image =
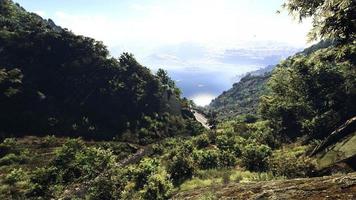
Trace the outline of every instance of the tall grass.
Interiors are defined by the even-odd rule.
[[[257,172],[243,171],[239,169],[211,169],[209,170],[198,170],[195,175],[192,179],[185,182],[179,187],[181,191],[191,190],[196,188],[200,188],[214,186],[220,186],[225,184],[234,183],[238,183],[257,182],[261,181],[280,180],[285,178],[283,177],[275,177],[272,173],[264,172],[259,173]]]

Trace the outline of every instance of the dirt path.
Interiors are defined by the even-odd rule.
[[[152,145],[148,145],[141,148],[134,154],[123,160],[118,163],[117,162],[117,166],[122,167],[131,164],[137,163],[145,156],[152,154]]]
[[[207,194],[212,193],[216,199],[242,199],[265,200],[271,199],[286,200],[292,199],[295,200],[310,200],[339,199],[356,200],[356,173],[349,173],[351,174],[311,178],[269,181],[250,183],[231,183],[231,184],[202,188],[198,188],[190,191],[180,192],[175,195],[172,199],[187,199],[191,200],[200,198]]]
[[[195,110],[192,110],[193,113],[197,121],[201,123],[206,129],[210,129],[210,127],[208,123],[208,119],[202,114]]]

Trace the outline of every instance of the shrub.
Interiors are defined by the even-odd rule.
[[[120,160],[127,158],[129,155],[134,153],[137,151],[137,147],[134,146],[127,143],[109,142],[103,142],[105,143],[100,143],[97,145],[96,146],[102,149],[104,149],[110,151]]]
[[[164,149],[163,145],[159,144],[156,144],[152,145],[152,148],[153,154],[158,155],[162,155],[164,153]]]
[[[19,153],[19,149],[17,148],[16,139],[14,138],[6,138],[0,145],[0,157],[2,157],[6,155],[7,154],[12,153],[17,154]]]
[[[259,121],[255,123],[249,125],[250,134],[250,138],[255,140],[259,143],[261,144],[265,144],[272,148],[276,148],[280,147],[281,143],[280,142],[280,138],[278,138],[273,130],[273,129],[270,128],[270,121],[266,120],[267,121]]]
[[[77,139],[69,139],[63,146],[57,150],[56,155],[51,164],[57,169],[58,178],[61,182],[68,183],[73,181],[79,178],[84,179],[90,179],[96,177],[98,174],[114,165],[116,158],[110,150],[105,150],[100,148],[92,147],[86,147],[82,141]]]
[[[236,162],[236,158],[234,154],[235,153],[233,153],[229,151],[220,151],[218,159],[219,161],[219,166],[222,167],[231,167],[235,166]]]
[[[253,143],[250,143],[244,147],[242,154],[242,162],[244,166],[245,167],[249,170],[254,171],[265,171],[268,167],[268,158],[271,154],[272,153],[271,148],[265,145],[261,145]]]
[[[27,175],[26,174],[21,168],[17,169],[13,169],[10,173],[6,175],[4,180],[3,181],[5,184],[14,185],[18,182],[21,181],[23,181]]]
[[[28,178],[27,173],[20,168],[18,169],[13,169],[9,174],[5,175],[0,188],[0,198],[3,199],[26,199],[25,195],[25,191],[29,189]]]
[[[208,133],[207,134],[211,144],[215,144],[216,143],[216,139],[217,137],[216,132],[212,131],[208,131]]]
[[[37,168],[30,176],[31,187],[28,193],[27,194],[28,197],[41,197],[49,199],[52,197],[50,190],[50,186],[56,183],[58,174],[57,169],[53,167],[50,167],[46,168]]]
[[[217,150],[198,150],[193,152],[193,158],[197,165],[200,169],[208,169],[217,168],[219,163],[219,155]]]
[[[201,149],[209,146],[210,142],[209,138],[207,134],[203,134],[201,135],[200,135],[194,138],[193,141],[194,145],[199,149]]]
[[[109,178],[111,177],[104,177],[98,176],[100,177],[95,178],[93,183],[92,184],[89,189],[88,199],[93,200],[112,200],[116,199],[115,188],[114,182]]]
[[[217,147],[221,150],[227,150],[234,151],[234,147],[235,143],[234,138],[228,137],[228,136],[224,134],[225,135],[218,135],[216,139],[216,143]]]
[[[314,160],[309,157],[308,157],[303,154],[298,153],[292,150],[288,151],[279,150],[274,152],[268,161],[269,165],[269,167],[272,173],[277,176],[284,176],[289,178],[306,177],[312,176],[316,169],[316,164]]]
[[[173,186],[171,182],[169,181],[167,173],[163,170],[162,172],[152,175],[148,178],[148,182],[140,192],[140,195],[143,199],[148,200],[162,200],[169,199]]]
[[[58,144],[57,139],[54,135],[47,135],[49,136],[44,136],[46,137],[42,138],[41,145],[43,147],[53,147],[57,145]]]
[[[145,158],[140,163],[132,172],[133,180],[135,184],[135,189],[138,190],[143,188],[145,184],[147,184],[149,176],[152,174],[156,173],[158,170],[159,163],[157,159]]]
[[[16,164],[22,164],[26,163],[30,159],[28,155],[28,151],[24,151],[17,155],[13,153],[10,153],[0,159],[0,166]]]
[[[178,154],[174,156],[168,161],[167,168],[167,172],[169,173],[171,178],[174,185],[177,186],[180,184],[184,181],[191,178],[193,175],[195,169],[194,168],[193,162],[190,157],[185,155],[186,154]]]

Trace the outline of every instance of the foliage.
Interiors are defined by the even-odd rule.
[[[314,160],[305,155],[305,149],[302,147],[291,149],[285,149],[274,151],[268,162],[269,168],[272,173],[277,176],[284,176],[288,178],[309,177],[315,173],[316,169],[316,164]]]
[[[26,192],[29,188],[28,179],[28,175],[23,169],[19,168],[18,169],[14,169],[12,170],[6,175],[1,183],[0,192],[0,198],[3,199],[24,199],[26,198],[25,194]]]
[[[311,40],[315,40],[319,38],[330,39],[336,39],[345,42],[355,41],[356,37],[355,33],[356,27],[354,21],[355,19],[356,5],[355,1],[351,0],[336,0],[332,1],[328,0],[317,0],[313,1],[305,0],[289,0],[283,5],[290,13],[290,14],[294,15],[301,21],[306,18],[312,17],[312,23],[313,27],[309,34]]]
[[[309,135],[313,138],[323,138],[338,126],[345,121],[356,114],[356,108],[354,103],[356,100],[356,93],[354,89],[356,86],[356,75],[355,64],[352,58],[355,57],[356,50],[355,45],[346,45],[341,47],[332,47],[316,51],[309,56],[297,55],[285,61],[278,66],[269,82],[269,86],[271,89],[271,94],[263,97],[260,106],[261,113],[264,119],[271,121],[270,126],[276,133],[285,137],[294,138],[303,135]]]
[[[221,168],[228,167],[234,167],[236,164],[236,160],[237,162],[236,156],[235,154],[230,152],[231,151],[220,151],[218,157],[219,163],[219,167],[223,167]]]
[[[57,145],[57,138],[53,135],[48,135],[44,137],[41,141],[41,146],[44,147],[53,147]]]
[[[28,150],[20,147],[16,142],[17,141],[13,138],[6,138],[0,145],[0,166],[18,164],[22,164],[26,163],[31,159]]]
[[[193,159],[194,161],[200,169],[208,169],[217,168],[219,164],[219,153],[217,150],[211,149],[207,149],[209,150],[197,150],[193,152]]]
[[[16,143],[16,139],[14,138],[5,138],[3,142],[0,145],[0,157],[5,156],[7,154],[11,153],[15,153],[15,154],[19,153],[20,150],[18,148]]]
[[[147,183],[144,187],[140,192],[142,199],[151,200],[162,200],[169,199],[173,186],[171,182],[169,180],[167,173],[163,171],[163,172],[158,173],[150,176]]]
[[[239,82],[234,84],[232,88],[224,92],[210,103],[209,109],[217,113],[217,119],[221,121],[221,120],[225,120],[230,119],[238,115],[247,114],[256,114],[260,96],[267,93],[266,83],[270,76],[270,73],[259,76],[254,76],[248,75],[242,78]]]
[[[137,152],[137,147],[133,145],[127,143],[119,142],[114,142],[110,141],[112,142],[101,142],[95,146],[101,149],[107,150],[112,152],[112,154],[116,156],[118,160],[120,160],[128,157],[129,155],[134,153]]]
[[[182,153],[173,156],[169,161],[167,165],[167,172],[169,173],[172,180],[172,183],[176,186],[180,185],[180,184],[186,180],[191,178],[193,175],[195,169],[193,165],[193,160],[189,157]]]
[[[207,134],[202,134],[198,136],[193,139],[193,142],[196,147],[196,148],[200,149],[208,147],[210,143],[210,140]]]
[[[29,157],[28,152],[22,152],[22,153],[18,155],[11,153],[10,153],[5,156],[1,158],[0,159],[0,166],[9,165],[16,164],[14,163],[22,164],[26,163],[30,158]]]
[[[272,153],[272,152],[269,146],[256,144],[252,142],[247,145],[244,148],[242,152],[242,163],[248,170],[255,171],[266,171],[268,168],[268,158]]]
[[[180,92],[166,73],[160,69],[156,76],[147,68],[138,63],[132,54],[124,53],[118,58],[112,58],[103,43],[87,37],[76,35],[69,31],[58,26],[51,20],[45,20],[33,13],[28,12],[10,0],[2,0],[1,5],[0,20],[0,41],[1,45],[0,58],[0,116],[0,120],[4,126],[0,127],[0,132],[21,136],[29,132],[42,136],[49,132],[57,136],[61,135],[87,138],[92,139],[106,139],[119,138],[123,132],[141,132],[136,139],[134,134],[128,138],[140,140],[144,143],[151,142],[158,137],[165,137],[171,134],[178,134],[184,123],[180,111],[181,107]],[[142,122],[144,118],[150,118],[155,127]],[[160,121],[165,125],[155,126]],[[161,116],[162,112],[172,116]]]

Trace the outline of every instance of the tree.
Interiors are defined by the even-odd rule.
[[[355,32],[356,28],[356,1],[352,0],[289,0],[282,6],[289,11],[289,13],[297,17],[301,21],[308,17],[312,17],[312,23],[313,27],[309,34],[309,40],[315,40],[320,38],[325,39],[335,39],[344,43],[356,40]]]
[[[167,71],[160,68],[156,73],[156,75],[160,81],[163,86],[164,90],[165,88],[167,92],[168,90],[169,95],[173,94],[177,97],[179,98],[181,94],[181,93],[180,89],[176,87],[175,83],[169,76]]]

